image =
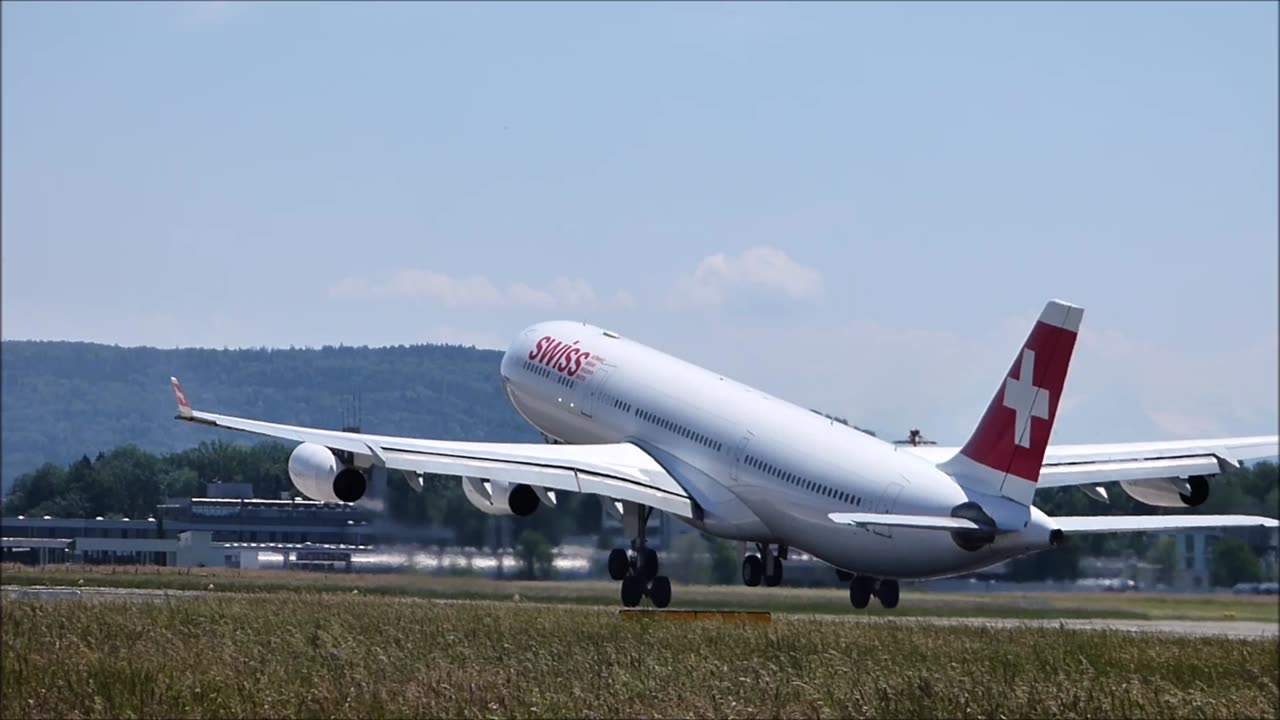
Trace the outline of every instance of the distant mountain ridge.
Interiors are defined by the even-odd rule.
[[[170,452],[215,439],[254,443],[255,437],[176,422],[168,377],[178,376],[190,401],[197,408],[279,422],[338,428],[351,413],[351,395],[359,393],[361,429],[368,432],[426,437],[499,441],[537,441],[540,437],[511,406],[502,392],[499,369],[502,352],[450,345],[284,349],[231,349],[124,347],[84,342],[54,341],[0,341],[0,481],[6,490],[16,476],[50,462],[60,464],[131,442],[151,452]]]

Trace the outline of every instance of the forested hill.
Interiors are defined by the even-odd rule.
[[[500,352],[455,346],[329,347],[318,349],[186,349],[130,348],[78,342],[6,341],[0,344],[0,450],[0,474],[5,490],[16,476],[48,462],[61,464],[130,442],[155,453],[174,451],[219,438],[240,442],[256,442],[255,437],[174,421],[175,403],[167,380],[178,376],[191,403],[198,409],[329,428],[340,428],[353,393],[360,393],[361,428],[367,432],[453,439],[533,441],[539,438],[504,398],[499,377]]]

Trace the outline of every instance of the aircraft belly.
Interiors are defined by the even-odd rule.
[[[897,579],[921,579],[954,575],[979,569],[1007,559],[1007,554],[988,551],[967,552],[954,543],[949,533],[927,530],[895,528],[889,537],[868,529],[833,523],[826,515],[837,509],[775,488],[743,484],[733,488],[738,495],[783,542],[834,566],[852,572]]]

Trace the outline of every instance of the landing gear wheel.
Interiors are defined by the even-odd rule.
[[[630,568],[630,562],[626,551],[620,548],[616,548],[610,551],[608,558],[608,571],[611,578],[616,581],[624,579],[627,575]]]
[[[622,602],[625,607],[636,607],[640,602],[643,596],[645,588],[645,581],[638,576],[632,575],[624,578],[621,584],[621,596]]]
[[[653,580],[649,590],[649,595],[653,605],[657,608],[664,608],[669,605],[671,598],[671,585],[667,576],[657,576]]]
[[[850,600],[853,607],[857,609],[865,609],[869,603],[874,587],[874,582],[873,578],[863,575],[857,575],[850,581]]]
[[[760,584],[763,573],[763,564],[759,556],[753,555],[749,555],[743,558],[742,569],[742,576],[744,584],[750,587],[754,587]]]
[[[893,609],[898,605],[899,597],[899,586],[897,581],[893,580],[881,580],[877,589],[876,594],[882,606],[886,609]]]
[[[764,582],[767,587],[776,587],[782,582],[783,576],[783,562],[781,558],[775,556],[771,558],[772,562],[772,571],[764,576]]]
[[[638,574],[647,581],[653,580],[657,576],[659,567],[658,554],[653,548],[643,547],[638,552]]]

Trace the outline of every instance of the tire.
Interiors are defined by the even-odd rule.
[[[749,555],[743,558],[742,569],[742,576],[744,584],[750,587],[754,587],[760,584],[763,574],[763,565],[759,556],[755,555]]]
[[[624,606],[630,608],[636,607],[640,602],[644,593],[644,580],[637,576],[633,575],[623,578],[621,585],[621,599]]]
[[[869,604],[873,588],[873,579],[867,576],[859,575],[853,578],[850,583],[850,599],[852,606],[856,609],[865,609]]]
[[[630,569],[630,561],[626,551],[620,548],[616,548],[610,551],[608,558],[608,571],[611,578],[616,581],[623,580],[627,575]]]
[[[667,576],[659,576],[654,578],[649,589],[649,596],[654,606],[659,609],[667,607],[670,603],[671,599],[671,585]]]
[[[764,584],[769,587],[776,587],[781,584],[783,577],[783,561],[776,556],[772,558],[772,572],[764,576]]]
[[[639,550],[639,575],[646,581],[652,581],[658,574],[659,566],[658,553],[652,548],[644,547]]]
[[[893,580],[882,580],[879,584],[876,594],[882,606],[886,609],[892,609],[897,607],[899,600],[899,585],[897,581]]]

